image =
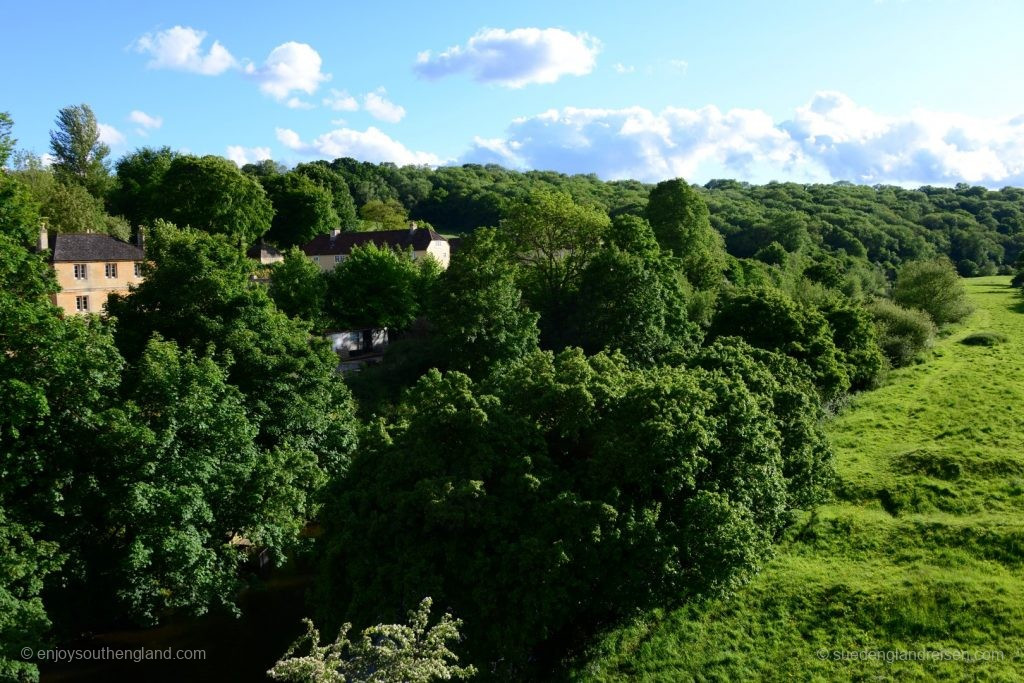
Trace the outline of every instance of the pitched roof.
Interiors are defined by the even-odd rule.
[[[258,259],[265,256],[274,257],[280,256],[283,257],[283,253],[274,247],[261,241],[250,247],[246,252],[246,256],[250,258]]]
[[[424,228],[398,230],[359,232],[343,232],[333,236],[327,234],[319,235],[301,248],[306,255],[328,255],[335,254],[348,255],[354,247],[373,243],[379,247],[388,246],[405,250],[410,247],[415,251],[425,250],[432,241],[446,241],[444,237],[432,230]]]
[[[78,234],[58,233],[54,238],[52,245],[52,260],[56,262],[77,261],[141,261],[144,257],[143,249],[135,245],[118,240],[108,235],[100,234]]]

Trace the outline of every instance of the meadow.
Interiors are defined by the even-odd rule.
[[[779,545],[778,553],[750,583],[735,593],[676,609],[654,610],[602,636],[568,676],[577,681],[675,680],[714,681],[755,680],[863,681],[947,680],[1016,681],[1024,677],[1024,413],[1024,302],[1005,276],[966,280],[976,311],[967,321],[945,332],[915,365],[890,373],[882,388],[856,396],[826,427],[836,452],[838,476],[834,500],[799,519]]]

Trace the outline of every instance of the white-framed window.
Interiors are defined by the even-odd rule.
[[[341,255],[335,255],[334,258],[335,263],[339,263],[343,260],[343,256]]]
[[[105,263],[105,274],[106,278],[117,278],[117,263]]]
[[[74,278],[76,279],[80,279],[82,280],[87,279],[88,274],[87,269],[87,264],[73,264]]]
[[[142,264],[139,262],[135,262],[134,265],[134,273],[136,277],[141,277],[142,275]]]
[[[320,259],[319,255],[314,255],[313,258],[315,262],[319,263]]]
[[[80,312],[89,312],[89,297],[85,295],[76,296],[76,310]]]

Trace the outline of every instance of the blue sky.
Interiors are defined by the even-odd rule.
[[[18,2],[6,6],[0,109],[10,111],[21,146],[43,154],[57,109],[85,101],[95,110],[116,157],[144,145],[165,145],[199,154],[221,154],[241,162],[269,156],[284,163],[340,156],[401,163],[497,162],[509,166],[655,180],[681,175],[696,183],[716,178],[951,184],[962,181],[994,186],[1024,183],[1024,2],[989,0],[841,0],[814,2],[565,2],[311,3],[207,2],[148,3]]]

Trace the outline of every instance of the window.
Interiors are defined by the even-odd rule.
[[[87,312],[89,309],[89,296],[76,296],[76,310],[80,312]]]
[[[319,263],[320,258],[319,255],[314,255],[313,258],[315,262]]]
[[[142,275],[142,265],[140,262],[136,262],[135,264],[134,262],[134,273],[136,277],[141,277]]]
[[[73,264],[74,276],[75,279],[87,279],[87,264]]]
[[[105,276],[108,278],[117,278],[117,263],[106,263],[105,266]]]
[[[335,263],[340,263],[342,260],[342,255],[335,255],[335,258],[334,256]]]

